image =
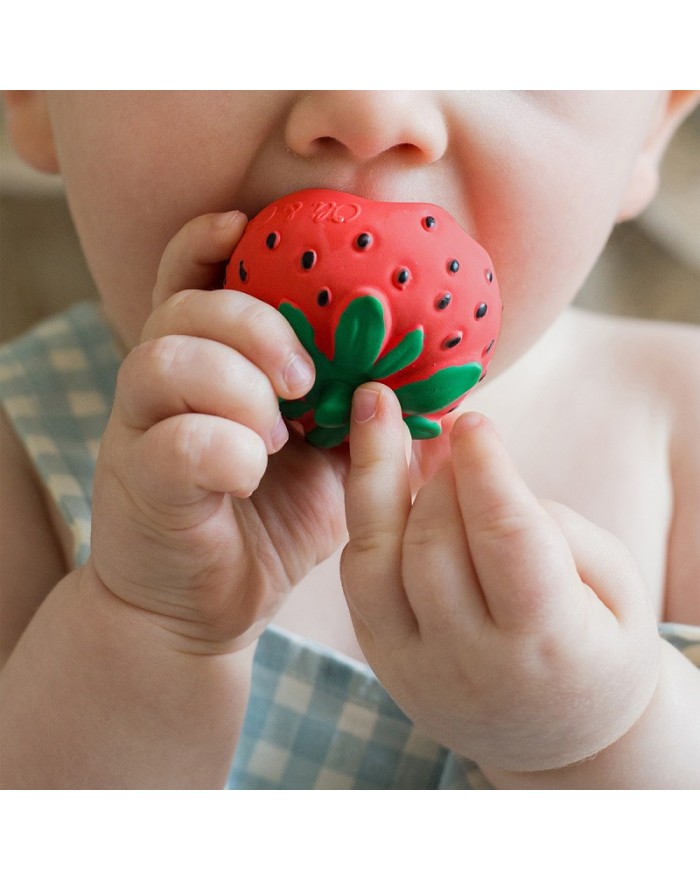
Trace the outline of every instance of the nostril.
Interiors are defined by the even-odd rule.
[[[396,145],[387,152],[393,152],[406,157],[407,158],[421,158],[424,153],[423,149],[419,146],[415,144],[406,142]]]
[[[326,156],[342,156],[348,153],[348,149],[345,144],[333,137],[327,135],[323,135],[310,141],[308,147],[299,154],[310,158],[316,158]]]
[[[316,156],[322,155],[331,156],[340,156],[350,154],[366,160],[382,155],[392,155],[411,160],[420,160],[423,154],[422,149],[417,145],[407,142],[391,145],[383,149],[372,143],[363,143],[358,141],[351,144],[347,144],[331,136],[319,136],[312,141],[307,155]]]

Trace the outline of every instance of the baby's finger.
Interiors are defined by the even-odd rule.
[[[488,420],[476,413],[467,413],[456,422],[451,433],[454,469],[459,501],[472,559],[490,613],[497,625],[522,631],[554,625],[571,606],[571,585],[579,582],[571,553],[562,533],[527,487]]]
[[[439,637],[449,633],[467,634],[480,632],[489,615],[470,555],[458,500],[453,469],[445,464],[431,480],[422,487],[415,498],[405,535],[403,559],[403,580],[408,598],[420,625],[421,634],[432,634]]]
[[[405,429],[398,400],[388,388],[373,382],[357,390],[353,399],[353,419],[350,432],[350,449],[351,463],[346,485],[346,515],[349,541],[343,553],[341,571],[344,590],[351,612],[361,620],[376,641],[381,641],[384,647],[402,643],[407,635],[416,631],[415,617],[404,592],[401,576],[402,542],[411,501],[408,467],[405,451]]]
[[[140,438],[132,448],[132,463],[133,482],[138,486],[140,495],[153,511],[167,517],[171,525],[182,528],[193,525],[192,518],[201,515],[195,506],[212,493],[225,493],[244,498],[249,497],[258,486],[266,470],[268,459],[264,444],[258,435],[243,425],[213,416],[189,413],[176,416],[160,422]]]
[[[288,322],[276,309],[244,293],[220,289],[209,291],[192,289],[179,292],[171,297],[149,317],[142,331],[142,341],[172,334],[213,339],[238,351],[269,377],[277,394],[286,399],[296,399],[309,391],[313,384],[315,373],[314,364]]]
[[[640,611],[653,620],[654,614],[638,563],[622,542],[611,533],[591,522],[564,505],[544,500],[543,506],[562,531],[572,552],[578,573],[582,580],[618,620],[622,621],[631,613]]]
[[[275,393],[267,377],[238,352],[215,341],[184,336],[165,336],[143,343],[133,350],[125,360],[119,373],[116,399],[119,413],[125,425],[139,431],[147,431],[154,425],[173,416],[191,412],[208,414],[238,422],[260,435],[270,454],[280,448],[287,436]]]
[[[221,286],[223,275],[223,263],[228,261],[246,226],[247,218],[244,214],[234,211],[222,214],[212,213],[197,217],[185,224],[170,241],[163,252],[153,293],[153,306],[157,307],[175,293],[188,288],[206,290]]]

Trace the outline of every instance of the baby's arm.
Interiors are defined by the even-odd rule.
[[[288,324],[275,310],[234,291],[208,290],[243,229],[244,217],[223,224],[217,215],[189,223],[166,249],[155,295],[156,306],[144,329],[142,343],[128,355],[120,372],[115,402],[98,460],[94,490],[92,557],[84,567],[65,576],[36,611],[4,667],[0,681],[2,705],[0,739],[2,784],[6,787],[199,787],[216,787],[224,784],[247,703],[252,653],[258,635],[295,581],[332,550],[342,534],[343,457],[309,450],[301,440],[286,444],[283,463],[267,458],[284,440],[273,433],[279,414],[277,396],[294,396],[307,390],[313,375],[294,388],[287,382],[292,356],[307,357]],[[17,571],[9,595],[25,589]],[[25,552],[31,552],[32,535],[25,535]]]
[[[176,649],[164,630],[147,622],[142,614],[118,600],[95,578],[90,568],[71,572],[53,589],[32,620],[5,667],[0,678],[0,776],[2,788],[199,788],[223,786],[246,707],[252,647],[235,654],[200,656]]]
[[[383,389],[374,418],[353,423],[351,438],[352,465],[347,488],[349,543],[343,558],[343,583],[361,646],[386,688],[421,729],[455,751],[477,761],[495,785],[509,787],[694,787],[700,784],[700,738],[696,732],[700,705],[700,672],[658,636],[648,593],[636,565],[617,539],[560,505],[541,504],[525,486],[489,423],[474,416],[462,417],[451,432],[452,459],[411,499],[397,402]]]

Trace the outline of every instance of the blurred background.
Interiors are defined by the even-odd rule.
[[[671,144],[664,160],[659,196],[639,219],[616,227],[601,258],[576,301],[583,307],[623,315],[700,324],[700,108],[684,123]],[[0,342],[13,337],[38,320],[78,300],[96,297],[95,289],[82,256],[59,179],[31,171],[13,154],[0,108]]]

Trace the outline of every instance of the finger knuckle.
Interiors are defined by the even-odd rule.
[[[530,506],[525,505],[515,502],[503,502],[486,508],[476,515],[471,524],[473,530],[478,533],[481,539],[496,542],[511,540],[522,536],[531,531],[533,527],[541,517],[539,513]]]
[[[183,327],[183,322],[187,321],[189,311],[197,305],[194,301],[201,297],[202,291],[189,288],[175,292],[153,310],[145,322],[141,335],[142,342],[158,337],[174,334],[177,332],[178,325]]]
[[[143,344],[137,349],[138,357],[137,369],[141,378],[146,375],[155,382],[159,383],[165,381],[172,373],[177,371],[186,348],[186,339],[180,336],[168,335],[158,337]]]
[[[385,551],[390,537],[385,529],[376,524],[369,524],[360,528],[356,528],[350,537],[347,547],[348,555],[364,556],[377,554]]]
[[[282,326],[282,321],[281,317],[274,308],[252,297],[246,297],[240,313],[240,319],[246,326],[250,333],[257,338],[265,341],[279,334]]]
[[[396,450],[385,444],[377,443],[370,446],[369,444],[362,450],[361,455],[357,452],[352,460],[352,467],[356,482],[360,485],[364,484],[371,485],[376,481],[378,472],[384,472],[393,466],[396,459]]]
[[[175,293],[160,307],[162,312],[168,316],[182,310],[183,306],[189,306],[192,301],[201,297],[202,291],[190,288],[181,290]]]
[[[436,545],[441,545],[445,542],[446,536],[446,529],[444,523],[437,523],[430,520],[421,519],[414,522],[409,522],[406,532],[406,543],[416,549],[426,549]]]
[[[283,316],[271,306],[258,300],[248,297],[240,316],[244,322],[252,340],[256,346],[275,355],[282,362],[286,362],[291,352],[295,352],[301,346],[293,330]]]

